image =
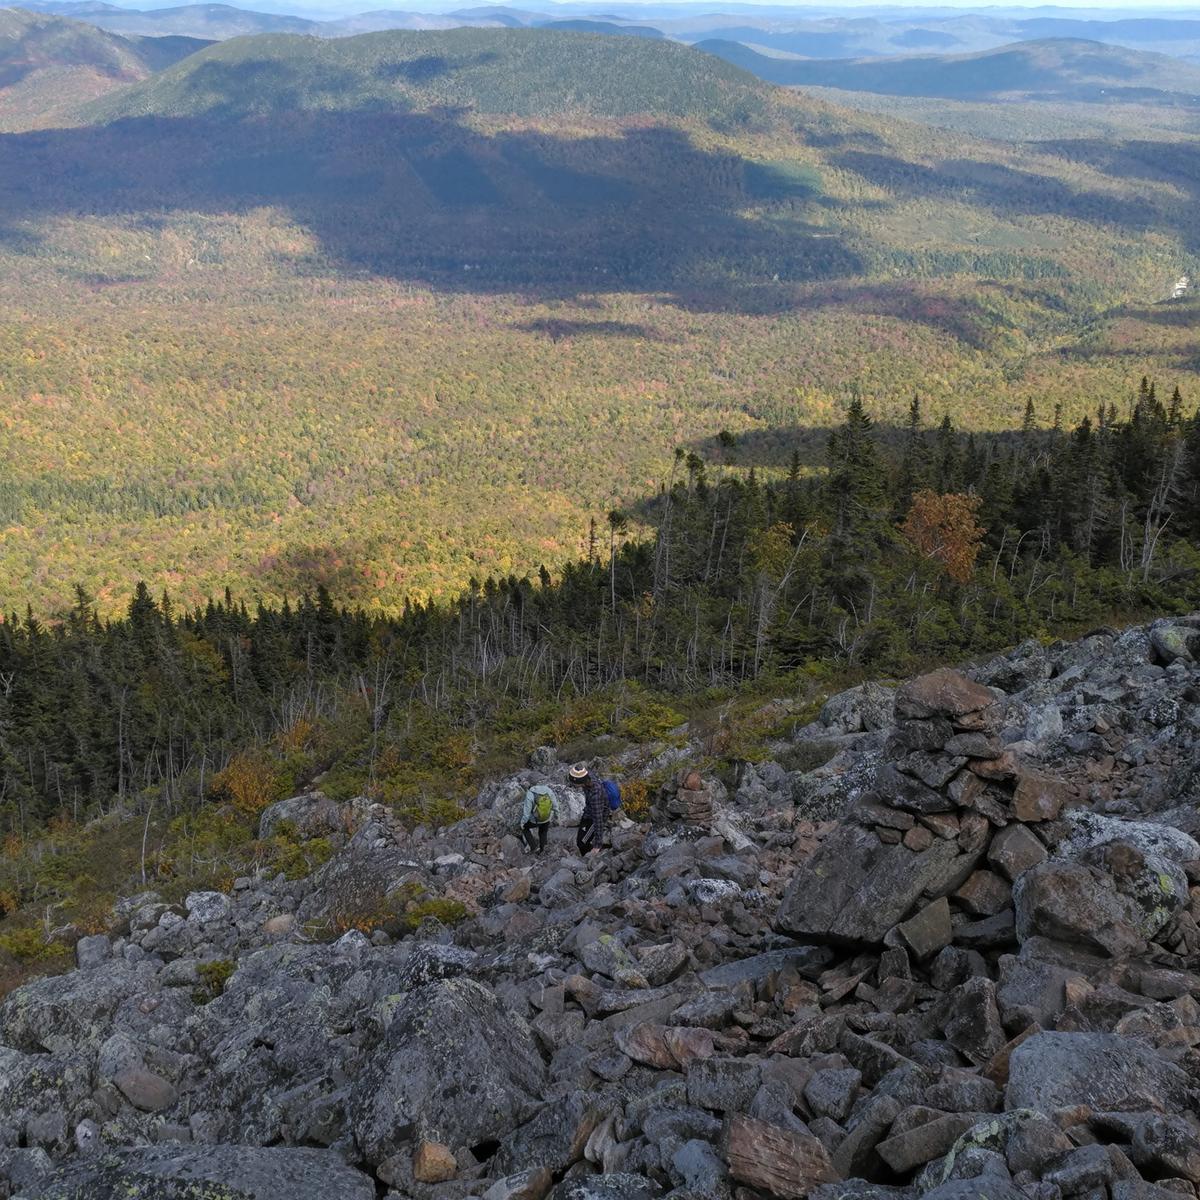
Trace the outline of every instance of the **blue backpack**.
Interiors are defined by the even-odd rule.
[[[609,780],[603,781],[603,787],[608,797],[610,811],[614,811],[620,808],[621,804],[621,794],[619,786],[615,781]]]

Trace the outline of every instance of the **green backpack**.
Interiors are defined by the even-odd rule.
[[[553,811],[553,796],[546,791],[538,791],[536,795],[535,812],[539,823],[544,823],[550,821]]]

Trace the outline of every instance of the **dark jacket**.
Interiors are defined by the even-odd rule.
[[[590,817],[595,827],[597,843],[602,839],[609,810],[608,797],[601,781],[594,776],[589,774],[581,783],[585,806],[585,814]]]

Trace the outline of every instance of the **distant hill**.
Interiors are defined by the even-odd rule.
[[[424,110],[444,106],[525,117],[554,117],[569,113],[602,117],[622,117],[643,113],[740,125],[766,111],[768,89],[750,74],[679,44],[648,38],[619,38],[549,30],[465,28],[442,32],[391,31],[331,40],[280,35],[238,39],[215,45],[121,94],[101,100],[90,111],[96,121],[136,116],[231,116],[301,110]]]
[[[112,7],[106,4],[87,4],[87,11],[77,11],[71,14],[108,31],[125,35],[156,36],[173,35],[218,40],[269,32],[304,33],[319,33],[322,23],[304,18],[252,11],[224,4],[203,4],[151,9],[145,11]],[[79,9],[78,5],[70,4],[71,9]],[[66,5],[54,5],[56,10]]]
[[[742,42],[804,57],[830,59],[874,57],[916,53],[966,53],[994,49],[1024,41],[1057,38],[1095,41],[1174,56],[1200,54],[1200,20],[1193,14],[1172,18],[1158,17],[1107,19],[1061,15],[1020,16],[1018,10],[978,12],[920,11],[887,16],[797,18],[793,13],[744,10],[726,13],[654,18],[653,23],[667,35],[693,44],[712,39]]]
[[[1109,103],[1124,102],[1200,105],[1200,69],[1167,56],[1070,38],[1019,43],[989,51],[959,55],[928,55],[873,59],[815,61],[769,56],[740,43],[712,40],[700,43],[697,47],[774,83],[792,86],[817,86],[900,96],[966,100],[1022,99],[1036,101]]]
[[[969,53],[1047,38],[1083,39],[1183,57],[1200,55],[1200,20],[1193,15],[1097,19],[1094,14],[1072,15],[1061,9],[1032,10],[1024,17],[1018,9],[994,9],[983,12],[924,9],[857,15],[813,16],[781,6],[729,5],[729,11],[690,11],[682,4],[627,10],[620,15],[586,10],[583,6],[548,3],[540,11],[488,5],[433,12],[404,9],[367,11],[325,21],[222,4],[153,7],[147,2],[144,10],[116,6],[103,0],[28,0],[24,8],[80,19],[117,33],[150,35],[179,34],[217,40],[263,32],[290,32],[335,37],[386,29],[441,29],[468,26],[488,28],[524,28],[565,23],[597,32],[624,33],[653,28],[666,37],[692,44],[710,40],[733,41],[807,58],[846,59],[927,53]]]
[[[642,25],[628,25],[599,20],[570,19],[544,21],[536,23],[538,28],[570,32],[584,32],[614,35],[622,35],[658,39],[663,37],[662,32],[654,27]]]
[[[177,37],[157,38],[124,38],[72,19],[17,9],[0,9],[0,131],[8,132],[52,126],[73,120],[83,104],[144,79],[209,44],[200,40]]]
[[[460,19],[445,15],[383,9],[360,13],[333,21],[322,22],[319,29],[314,31],[323,36],[333,37],[352,36],[359,34],[397,29],[422,30],[435,30],[457,28],[465,23]]]

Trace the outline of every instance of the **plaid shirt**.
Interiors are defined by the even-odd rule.
[[[603,836],[605,823],[609,810],[609,804],[607,794],[600,780],[591,774],[581,781],[585,805],[585,813],[589,815],[595,826],[597,843]]]

